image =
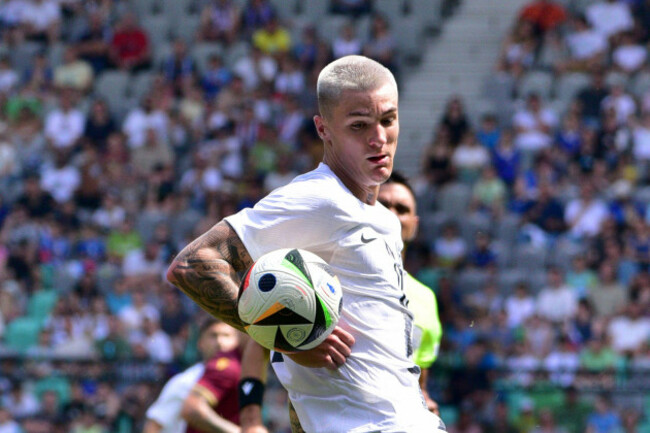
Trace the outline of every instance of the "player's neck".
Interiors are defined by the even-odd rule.
[[[328,163],[328,159],[324,159],[323,161],[341,181],[355,197],[364,203],[370,205],[375,205],[379,190],[379,185],[373,186],[363,186],[354,181],[352,177],[347,174],[344,170],[338,169],[337,165]]]

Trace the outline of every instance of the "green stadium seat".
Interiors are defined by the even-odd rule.
[[[52,290],[39,290],[30,297],[27,307],[27,312],[29,317],[42,321],[46,319],[50,314],[58,299],[58,295],[56,291]]]
[[[33,346],[38,342],[38,338],[41,327],[41,320],[26,316],[17,318],[10,322],[7,327],[5,333],[5,343],[10,348],[22,352]]]
[[[439,406],[440,417],[447,426],[455,424],[457,420],[458,416],[458,411],[455,407],[446,405]]]

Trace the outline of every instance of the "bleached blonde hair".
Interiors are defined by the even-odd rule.
[[[327,117],[332,111],[333,107],[337,105],[342,93],[349,91],[356,92],[374,90],[387,83],[392,84],[397,92],[397,83],[391,71],[376,61],[364,56],[356,55],[348,55],[340,58],[330,63],[321,70],[317,82],[317,94],[319,111],[323,117]]]

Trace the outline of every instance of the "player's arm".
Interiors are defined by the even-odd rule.
[[[156,421],[152,419],[148,418],[145,423],[143,430],[143,433],[159,433],[162,429],[162,425],[161,425]]]
[[[190,393],[186,399],[181,412],[181,416],[186,420],[188,424],[195,428],[204,432],[213,433],[240,433],[240,427],[218,415],[212,408],[206,397],[194,388]]]
[[[263,425],[262,412],[262,402],[266,380],[269,357],[269,350],[256,343],[252,338],[247,340],[244,344],[241,363],[241,379],[239,385],[240,423],[242,429],[242,433],[268,433],[268,430]]]
[[[237,299],[240,279],[237,273],[243,273],[253,262],[252,258],[235,232],[226,221],[221,221],[205,233],[185,247],[176,257],[167,271],[167,279],[200,305],[203,309],[239,330],[244,331],[242,322],[237,313]]]

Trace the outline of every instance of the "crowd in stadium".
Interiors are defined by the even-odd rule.
[[[270,0],[192,2],[196,26],[161,35],[151,30],[163,11],[132,8],[156,3],[118,0],[10,0],[0,4],[0,396],[0,433],[137,431],[164,378],[196,361],[196,305],[164,280],[164,271],[178,250],[223,217],[245,207],[319,163],[322,146],[311,125],[317,73],[330,59],[361,52],[396,70],[401,62],[387,18],[372,14],[369,35],[356,33],[354,25],[343,26],[338,37],[326,41],[314,26],[294,26],[280,18]],[[640,0],[565,1],[531,0],[507,34],[488,88],[495,110],[477,117],[467,111],[472,102],[452,97],[425,154],[422,173],[407,173],[418,190],[422,230],[406,257],[406,268],[436,291],[444,333],[439,362],[432,367],[431,394],[441,406],[443,418],[453,433],[510,432],[526,433],[650,431],[650,399],[641,392],[610,394],[622,381],[642,387],[650,378],[650,205],[650,72],[647,60],[650,23],[650,3]],[[267,392],[266,418],[272,431],[286,431],[286,395],[272,387]],[[332,1],[332,12],[356,17],[370,13],[372,1]]]

